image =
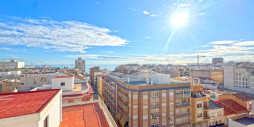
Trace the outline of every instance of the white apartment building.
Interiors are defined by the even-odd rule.
[[[0,127],[59,127],[60,124],[62,120],[62,90],[58,89],[53,89],[55,90],[43,90],[37,91],[21,92],[15,93],[1,94],[0,97],[0,105],[1,103],[0,110],[1,114],[0,115]]]
[[[77,60],[75,60],[75,68],[78,68],[80,71],[85,72],[85,60],[82,60],[81,56],[80,58],[79,56]]]
[[[74,87],[74,76],[55,76],[57,77],[53,77],[52,80],[52,89],[62,89],[64,91],[72,91]]]
[[[226,65],[228,66],[224,66],[224,86],[225,88],[239,91],[243,91],[248,92],[250,93],[254,91],[254,68],[252,67],[243,67],[232,65]]]
[[[8,62],[0,62],[0,72],[14,71],[20,68],[22,68],[26,65],[25,64],[24,62],[19,62],[15,60],[11,60]]]

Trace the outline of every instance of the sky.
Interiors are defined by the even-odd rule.
[[[96,65],[114,65],[131,63],[148,64],[177,64],[196,63],[197,59],[197,55],[204,56],[200,58],[200,63],[209,63],[213,57],[223,57],[225,61],[254,61],[254,15],[253,0],[100,0],[32,0],[0,0],[0,60],[10,59],[11,58],[23,61],[28,65],[32,64],[37,65],[56,65],[73,66],[75,60],[79,56],[86,60],[86,63],[91,66]],[[184,12],[184,18],[177,19],[178,14]]]

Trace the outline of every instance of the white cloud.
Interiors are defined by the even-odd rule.
[[[153,17],[157,17],[159,15],[152,14],[149,16]]]
[[[15,17],[8,17],[8,18],[0,20],[0,43],[12,45],[24,45],[29,47],[33,47],[47,49],[59,51],[80,52],[84,53],[86,48],[90,46],[122,46],[126,44],[127,40],[126,40],[114,35],[111,35],[111,30],[106,28],[102,28],[88,24],[83,22],[71,21],[56,21],[48,19],[23,19]]]
[[[5,47],[1,47],[0,50],[12,50],[9,48]]]
[[[210,44],[209,49],[203,50],[198,50],[193,53],[185,54],[184,53],[180,54],[171,54],[163,55],[155,54],[153,55],[149,54],[145,55],[135,54],[128,54],[125,56],[121,56],[99,55],[95,55],[91,54],[83,55],[82,57],[88,58],[105,60],[105,59],[109,61],[119,61],[116,63],[136,63],[138,60],[138,63],[143,64],[170,64],[168,63],[175,64],[179,64],[196,63],[197,59],[197,55],[204,56],[206,57],[204,58],[200,58],[200,62],[211,62],[212,57],[222,57],[227,61],[254,61],[253,53],[254,47],[254,41],[230,41],[235,43],[232,43],[232,44],[226,41],[218,41],[214,42],[210,42],[206,44]],[[78,57],[75,55],[68,55],[65,57]]]
[[[221,45],[228,44],[233,44],[235,42],[233,41],[214,41],[216,42],[211,42],[208,44],[217,44]]]
[[[143,11],[143,14],[147,15],[151,14],[147,11]]]
[[[180,4],[179,3],[178,8],[181,8],[188,7],[188,4]]]
[[[148,39],[153,38],[151,36],[147,36],[144,38]]]

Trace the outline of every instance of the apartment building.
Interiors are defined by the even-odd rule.
[[[80,69],[78,70],[84,73],[85,73],[85,60],[84,60],[80,57],[79,56],[77,60],[75,60],[75,68]]]
[[[115,73],[113,72],[104,76],[103,75],[102,86],[102,94],[105,103],[116,122],[119,126],[125,126],[136,127],[140,126],[149,127],[191,127],[191,113],[190,96],[191,98],[190,89],[191,84],[190,82],[175,80],[170,79],[170,75],[164,74],[137,73],[128,75],[121,73]]]
[[[219,70],[216,69],[212,70],[191,70],[190,72],[190,76],[193,78],[204,78],[213,80],[218,81],[220,85],[223,85],[224,83],[224,74],[223,70]]]
[[[216,65],[217,64],[223,64],[224,59],[222,58],[212,58],[212,64]]]
[[[191,91],[191,108],[192,116],[191,114],[192,126],[195,127],[208,127],[209,125],[209,118],[208,114],[209,110],[209,105],[210,97],[207,97],[203,92],[203,87],[204,86],[200,85],[200,80],[196,79],[194,79],[192,84]]]
[[[95,78],[95,74],[93,73],[98,72],[100,71],[100,67],[98,66],[94,66],[96,67],[93,67],[88,70],[90,70],[90,74],[89,77],[90,75],[90,80],[93,86],[93,82],[94,83],[96,79]]]
[[[19,68],[23,68],[25,64],[24,62],[19,62],[15,60],[10,60],[9,62],[5,62],[4,60],[4,62],[0,62],[0,72],[17,71]]]
[[[224,82],[225,80],[224,86],[225,88],[233,90],[242,91],[246,92],[251,93],[254,91],[254,67],[243,66],[233,65],[228,65],[224,67]]]

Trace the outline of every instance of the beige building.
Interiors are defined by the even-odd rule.
[[[26,65],[25,64],[24,62],[19,62],[15,60],[11,60],[8,62],[0,62],[0,72],[1,72],[16,71],[20,69],[18,68],[22,68]]]
[[[113,117],[118,125],[119,126],[125,126],[136,127],[140,126],[147,127],[190,127],[191,123],[190,116],[191,118],[190,103],[190,82],[166,79],[167,75],[157,74],[148,74],[150,73],[139,74],[135,73],[129,76],[119,73],[111,73],[103,77],[102,84],[102,93],[104,101]],[[164,82],[161,84],[159,83]]]
[[[210,117],[209,122],[209,126],[212,126],[221,125],[225,123],[224,110],[225,109],[211,100],[209,102],[209,109],[208,113],[209,111],[208,116]]]
[[[85,73],[85,60],[82,60],[81,56],[80,58],[79,56],[77,60],[75,60],[75,68],[78,68],[79,70],[80,71],[84,73]]]
[[[224,74],[223,70],[191,70],[190,72],[190,76],[193,78],[205,78],[214,80],[219,82],[220,85],[223,85],[224,83]]]
[[[199,80],[195,79],[193,81],[193,86],[191,88],[191,108],[192,116],[191,114],[192,126],[195,127],[207,127],[209,126],[208,121],[209,123],[209,118],[208,114],[209,110],[209,105],[210,97],[207,97],[203,92],[203,87],[204,86],[200,85]]]

